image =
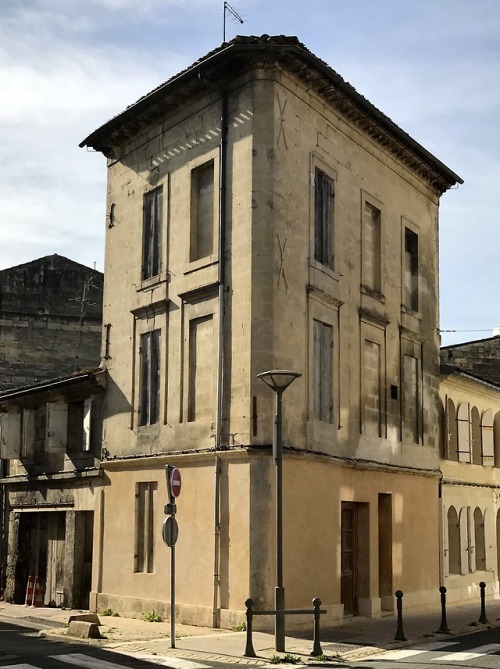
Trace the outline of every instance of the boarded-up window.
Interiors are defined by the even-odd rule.
[[[160,371],[160,330],[155,330],[141,335],[140,342],[140,404],[139,408],[140,420],[140,425],[148,425],[158,423],[159,415]]]
[[[214,327],[213,316],[209,315],[200,318],[192,319],[189,324],[189,352],[188,403],[188,421],[212,420],[214,415],[215,397]]]
[[[333,180],[320,170],[316,169],[315,175],[314,232],[314,256],[315,260],[324,265],[333,268],[334,264],[333,234],[334,226],[334,184]]]
[[[484,518],[480,508],[476,507],[473,514],[474,528],[475,552],[475,571],[482,571],[486,569],[486,561],[485,538]]]
[[[134,571],[150,573],[154,572],[154,527],[157,486],[156,482],[142,482],[136,484],[136,511],[135,534]]]
[[[473,406],[471,410],[471,434],[472,456],[472,464],[482,465],[481,444],[481,431],[480,416],[477,407]]]
[[[482,457],[482,464],[486,466],[494,466],[495,462],[493,423],[493,413],[491,409],[484,411],[481,420],[481,435]]]
[[[143,246],[142,269],[142,278],[145,279],[159,275],[161,270],[162,218],[163,194],[162,187],[148,193],[144,196],[143,209]]]
[[[313,324],[313,335],[314,339],[313,348],[313,413],[315,418],[321,421],[331,423],[333,420],[333,390],[332,386],[333,372],[333,327],[320,321],[315,320]]]
[[[469,402],[464,402],[459,405],[457,413],[458,450],[458,460],[461,462],[471,463],[471,433]]]
[[[363,391],[363,405],[364,433],[368,436],[382,437],[382,431],[383,413],[382,415],[383,404],[382,399],[381,348],[379,344],[368,340],[364,340],[363,351],[362,383]]]
[[[0,416],[0,457],[3,459],[16,459],[20,457],[21,443],[21,413],[2,413]]]
[[[420,361],[415,356],[403,354],[403,394],[402,398],[403,410],[403,439],[410,442],[419,443],[421,436],[421,404],[420,397],[421,393],[420,386]]]
[[[47,452],[58,452],[65,451],[67,447],[68,410],[68,404],[62,403],[48,403],[46,406],[46,448]]]
[[[448,565],[450,574],[461,574],[461,551],[460,526],[457,513],[454,507],[452,505],[448,510],[447,518],[448,534]]]
[[[366,201],[364,205],[363,220],[362,255],[362,281],[363,285],[379,293],[382,291],[381,280],[381,210]]]
[[[404,291],[403,300],[405,306],[414,311],[418,311],[419,305],[418,276],[418,235],[407,227],[404,231],[404,247],[403,270]]]
[[[213,253],[214,227],[214,161],[211,161],[193,170],[191,176],[191,233],[190,260],[192,261],[209,256]]]

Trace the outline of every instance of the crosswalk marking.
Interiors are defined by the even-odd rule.
[[[399,660],[411,657],[422,653],[422,650],[402,649],[397,650],[390,650],[374,656],[369,657],[370,662],[375,660],[382,659],[391,661],[394,660]]]
[[[22,663],[23,664],[8,665],[4,665],[3,664],[2,669],[40,669],[35,666],[30,664]]]
[[[72,654],[56,655],[49,656],[53,659],[66,663],[89,669],[129,669],[129,667],[116,663],[106,661],[83,654],[77,653]]]
[[[491,654],[500,649],[500,644],[496,643],[497,644],[488,644],[474,648],[473,651],[467,652],[467,651],[451,653],[432,660],[436,662],[441,661],[446,661],[463,662],[480,657],[484,655]]]

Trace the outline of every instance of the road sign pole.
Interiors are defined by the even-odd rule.
[[[175,499],[179,496],[181,489],[181,478],[179,470],[173,466],[167,465],[166,468],[167,486],[169,498],[169,504],[165,505],[165,513],[171,516],[164,521],[164,526],[162,531],[164,540],[171,549],[170,572],[170,628],[171,648],[175,649],[175,548],[175,544],[177,540],[178,530],[177,523],[175,518],[176,508]]]
[[[170,631],[170,636],[171,640],[170,647],[175,650],[175,582],[175,543],[171,547],[171,582],[170,586],[171,592]]]

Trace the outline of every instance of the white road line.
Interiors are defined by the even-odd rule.
[[[93,669],[131,669],[120,664],[109,662],[83,654],[76,653],[74,654],[55,655],[49,656],[53,659],[66,663],[75,665],[82,668]]]
[[[459,642],[446,642],[443,641],[439,642],[433,642],[428,644],[417,646],[412,649],[397,649],[391,650],[369,657],[370,662],[373,660],[386,659],[390,661],[395,660],[401,660],[424,652],[431,651],[429,652],[440,650],[444,648],[459,644]]]
[[[23,664],[8,665],[4,665],[3,664],[2,669],[40,669],[40,668],[30,664],[22,663]]]
[[[428,651],[435,651],[450,647],[455,645],[459,645],[460,642],[438,641],[439,642],[434,642],[427,644],[423,644],[419,646],[415,646],[413,649],[423,651],[421,652]]]
[[[485,655],[494,653],[500,649],[500,644],[488,644],[474,648],[472,652],[457,652],[453,653],[433,659],[432,661],[438,662],[443,661],[463,662],[478,658]]]

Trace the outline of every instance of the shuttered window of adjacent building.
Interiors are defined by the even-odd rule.
[[[314,209],[315,213],[314,226],[314,257],[316,261],[333,269],[334,260],[333,245],[334,209],[334,181],[318,168],[315,173],[315,202]]]

